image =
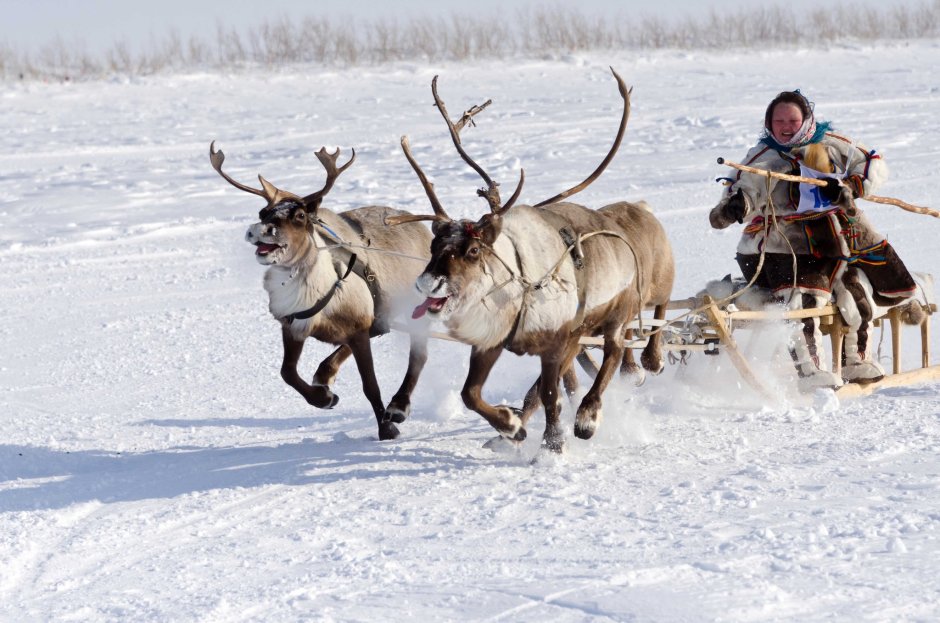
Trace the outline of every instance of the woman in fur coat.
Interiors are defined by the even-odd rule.
[[[833,295],[850,331],[845,337],[843,376],[849,382],[872,382],[884,376],[883,368],[869,356],[867,338],[872,306],[912,296],[915,282],[891,246],[855,204],[855,199],[874,192],[887,178],[887,167],[879,154],[846,136],[832,131],[828,122],[816,122],[813,104],[798,91],[780,92],[766,108],[762,137],[746,156],[743,164],[770,171],[819,178],[827,182],[824,187],[795,183],[738,171],[709,217],[713,228],[723,229],[736,222],[746,224],[737,251],[737,260],[746,279],[771,290],[790,309],[813,308],[828,304]],[[817,349],[821,342],[818,319],[806,319],[791,338],[790,351],[799,373],[801,389],[841,386],[843,379],[828,370]]]

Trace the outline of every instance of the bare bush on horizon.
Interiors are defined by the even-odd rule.
[[[134,76],[183,71],[229,71],[252,66],[275,68],[301,63],[338,68],[405,61],[416,62],[464,61],[500,58],[545,56],[616,49],[645,50],[668,49],[714,50],[779,46],[817,47],[839,43],[921,39],[940,35],[940,0],[926,0],[919,4],[881,9],[840,4],[797,14],[784,5],[760,6],[730,14],[713,11],[703,17],[672,20],[646,16],[590,16],[574,8],[558,6],[521,9],[510,19],[457,14],[434,17],[428,16],[399,21],[394,18],[356,21],[310,16],[295,20],[281,18],[261,23],[258,27],[242,32],[218,23],[213,41],[191,36],[187,41],[175,30],[136,53],[126,41],[116,41],[103,54],[91,55],[81,42],[67,42],[58,36],[35,51],[21,51],[0,40],[0,80],[92,80],[114,75]]]

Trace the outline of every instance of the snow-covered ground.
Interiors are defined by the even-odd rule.
[[[335,410],[314,410],[280,380],[280,328],[268,314],[258,266],[242,235],[263,204],[226,184],[208,165],[209,141],[226,150],[226,171],[247,184],[258,174],[300,195],[320,188],[324,173],[312,153],[322,145],[357,149],[357,163],[340,178],[325,204],[337,210],[375,202],[425,212],[428,201],[397,145],[406,133],[451,216],[479,215],[486,205],[473,194],[480,181],[457,157],[430,97],[430,78],[439,73],[441,94],[453,114],[491,97],[494,102],[463,141],[494,178],[512,188],[522,166],[528,175],[522,202],[537,202],[582,179],[607,151],[621,107],[608,64],[634,86],[633,111],[624,145],[607,173],[577,200],[596,207],[617,199],[648,199],[670,235],[677,259],[676,299],[691,295],[707,281],[733,271],[738,230],[710,231],[706,216],[719,194],[717,156],[738,160],[757,137],[765,104],[779,91],[799,87],[817,102],[817,114],[881,151],[894,172],[881,194],[936,208],[940,45],[916,44],[810,51],[590,55],[546,60],[326,70],[307,67],[220,75],[181,75],[96,83],[0,85],[0,306],[0,621],[924,621],[940,619],[940,385],[887,390],[841,405],[827,396],[800,398],[780,377],[778,404],[764,405],[744,387],[725,358],[696,357],[637,388],[615,381],[605,396],[605,418],[595,440],[570,439],[564,457],[537,460],[541,414],[519,455],[494,454],[482,448],[492,430],[459,400],[469,349],[436,340],[400,439],[382,443],[352,364],[340,373]],[[868,213],[913,269],[937,273],[940,221],[869,203]],[[537,372],[536,361],[506,353],[486,386],[488,399],[517,405]],[[374,342],[385,399],[398,386],[408,340],[397,332]],[[310,343],[301,364],[307,377],[328,348]],[[916,365],[916,334],[909,334],[908,349]]]

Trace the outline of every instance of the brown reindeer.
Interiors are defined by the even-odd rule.
[[[337,169],[338,149],[332,154],[323,149],[315,153],[328,174],[323,189],[303,197],[278,189],[259,175],[261,190],[238,183],[222,171],[224,153],[210,144],[210,161],[217,172],[236,188],[263,197],[268,203],[259,213],[259,222],[249,226],[245,240],[255,245],[257,262],[268,267],[263,284],[269,295],[269,310],[282,326],[283,350],[281,377],[313,406],[330,409],[339,401],[330,388],[342,363],[352,354],[361,377],[363,391],[375,414],[381,440],[397,438],[399,431],[395,424],[403,422],[410,413],[410,397],[427,357],[427,337],[413,331],[408,366],[404,380],[388,406],[384,408],[374,369],[369,338],[388,333],[395,300],[410,292],[429,250],[431,235],[427,228],[415,223],[403,228],[388,228],[383,224],[386,217],[408,215],[402,211],[376,205],[335,213],[320,206],[338,176],[354,162],[355,150],[347,163]],[[339,346],[320,363],[310,385],[298,375],[297,365],[307,337]]]
[[[560,426],[559,376],[571,371],[583,335],[604,335],[603,361],[592,385],[577,409],[574,433],[585,440],[593,436],[601,416],[601,395],[623,357],[625,325],[647,305],[655,305],[655,317],[663,319],[674,279],[674,265],[670,245],[662,227],[645,203],[618,202],[596,210],[558,201],[585,188],[599,176],[616,153],[624,133],[630,110],[629,92],[620,77],[614,72],[625,105],[617,138],[601,165],[581,184],[535,206],[515,205],[524,180],[524,171],[514,195],[502,205],[497,185],[465,152],[458,132],[437,92],[436,79],[431,83],[435,102],[446,122],[453,142],[464,161],[480,174],[486,185],[477,193],[488,201],[490,212],[476,221],[450,219],[436,197],[432,186],[410,153],[406,137],[401,140],[405,154],[420,179],[434,210],[432,230],[431,260],[415,284],[426,299],[414,312],[417,317],[427,312],[441,320],[454,337],[472,346],[469,373],[461,394],[465,405],[483,416],[503,437],[519,444],[526,436],[525,423],[534,410],[490,405],[481,397],[482,387],[503,349],[541,357],[541,371],[536,391],[546,413],[543,447],[560,453],[565,439]],[[661,339],[652,335],[640,361],[653,372],[662,368]],[[389,219],[394,223],[410,222],[419,216]]]

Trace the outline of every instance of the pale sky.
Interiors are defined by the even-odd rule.
[[[217,24],[241,30],[275,18],[323,15],[333,18],[351,16],[361,19],[396,16],[402,19],[416,15],[461,13],[487,16],[495,13],[510,18],[517,9],[527,6],[575,6],[584,12],[611,16],[652,15],[665,18],[707,14],[709,10],[730,11],[758,5],[751,0],[581,0],[575,2],[562,2],[555,0],[300,0],[0,0],[0,46],[8,45],[19,51],[33,51],[60,37],[67,44],[81,43],[89,53],[111,48],[114,43],[120,41],[133,45],[162,39],[173,29],[186,38],[194,34],[209,39],[214,35]],[[831,3],[814,0],[780,0],[794,11],[825,7]],[[921,3],[902,0],[856,0],[851,4],[881,7]]]

